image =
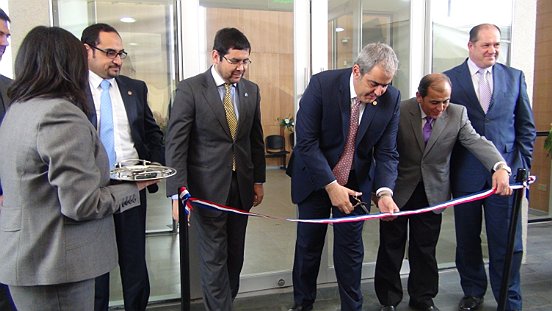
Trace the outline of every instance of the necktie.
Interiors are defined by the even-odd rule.
[[[478,73],[479,81],[479,94],[480,102],[481,106],[485,113],[487,113],[491,100],[492,95],[489,83],[487,79],[487,75],[486,74],[487,70],[479,69],[477,73]]]
[[[100,124],[99,135],[103,145],[108,155],[110,168],[114,168],[116,161],[116,156],[114,142],[114,136],[113,115],[111,99],[109,93],[109,89],[111,85],[109,81],[103,80],[100,85],[102,90],[100,100]]]
[[[359,124],[360,101],[356,99],[351,109],[351,113],[349,127],[349,132],[347,138],[346,144],[343,152],[337,164],[332,170],[336,178],[337,182],[341,185],[346,185],[347,183],[353,160],[355,148],[355,142]]]
[[[227,121],[230,131],[232,139],[235,140],[237,129],[238,122],[237,118],[232,101],[231,92],[232,85],[228,83],[224,83],[225,91],[223,102]],[[232,168],[234,172],[236,170],[235,155],[233,152],[233,161]]]
[[[426,116],[426,122],[423,128],[423,134],[424,142],[426,145],[428,141],[432,131],[432,124],[434,120],[434,119],[429,116]]]

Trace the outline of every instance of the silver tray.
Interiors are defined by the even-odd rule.
[[[170,177],[176,174],[176,170],[175,169],[145,160],[135,159],[130,159],[119,162],[115,165],[115,168],[110,171],[110,178],[114,180],[127,181],[142,181],[162,179]]]

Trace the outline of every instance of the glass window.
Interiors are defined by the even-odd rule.
[[[486,1],[470,0],[450,0],[448,1],[431,1],[432,29],[432,72],[441,72],[456,66],[464,61],[468,56],[467,45],[469,38],[469,30],[474,26],[481,23],[495,23],[501,30],[501,51],[498,62],[505,64],[509,64],[509,56],[513,7],[512,0],[490,0]]]
[[[398,0],[388,1],[384,3],[365,0],[329,0],[328,11],[328,18],[329,68],[334,69],[351,67],[363,46],[372,42],[383,42],[388,44],[395,50],[400,62],[399,67],[392,84],[406,94],[408,90],[409,70],[410,28],[410,1]]]

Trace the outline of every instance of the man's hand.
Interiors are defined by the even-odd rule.
[[[394,213],[399,211],[399,209],[393,199],[391,195],[383,195],[379,197],[377,201],[377,205],[381,213],[387,213],[392,215]],[[380,220],[387,221],[391,221],[397,218],[396,216],[388,216],[390,217],[385,217]]]
[[[340,185],[336,182],[328,184],[325,188],[330,198],[332,205],[338,208],[342,212],[346,214],[350,214],[354,209],[353,205],[350,200],[350,196],[360,196],[363,194]]]
[[[179,217],[178,205],[179,206],[178,200],[172,200],[172,216],[173,220],[177,221],[178,223]]]
[[[264,189],[263,184],[254,184],[254,190],[253,205],[254,207],[259,205],[262,201],[264,197]]]
[[[136,184],[138,188],[139,191],[142,190],[147,187],[151,185],[156,184],[160,182],[160,179],[156,179],[154,180],[140,181],[136,182]]]
[[[501,195],[507,196],[512,194],[512,191],[509,185],[509,174],[507,170],[503,169],[498,169],[493,173],[492,178],[492,188],[495,189],[496,187],[496,194]]]

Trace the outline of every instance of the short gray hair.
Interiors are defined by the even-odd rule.
[[[365,46],[364,47],[359,54],[355,63],[360,67],[360,71],[361,75],[370,72],[376,65],[380,65],[385,72],[391,75],[395,74],[397,70],[399,62],[397,57],[395,53],[391,47],[384,43],[378,42],[376,43],[370,43]]]

